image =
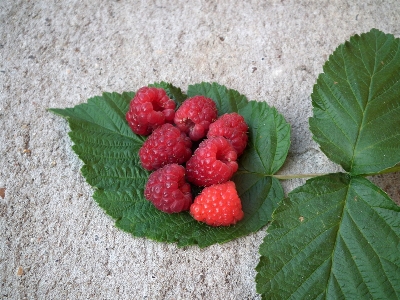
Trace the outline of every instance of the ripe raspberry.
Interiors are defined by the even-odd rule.
[[[154,204],[156,208],[167,213],[177,213],[189,209],[192,202],[192,197],[190,185],[185,180],[185,171],[184,167],[176,164],[169,164],[154,172],[150,175],[146,185],[144,194],[146,198]]]
[[[232,225],[243,218],[244,214],[240,199],[237,193],[234,182],[229,181],[224,183],[214,185],[204,188],[200,195],[197,196],[190,208],[190,213],[197,221],[204,222],[211,226],[227,226]]]
[[[131,101],[129,110],[126,114],[126,119],[133,132],[140,135],[148,135],[156,128],[167,122],[169,123],[173,123],[175,112],[175,102],[169,98],[164,90],[160,88],[150,87],[142,87],[137,92],[135,96]]]
[[[222,136],[226,138],[232,145],[236,151],[239,157],[242,154],[247,145],[248,137],[247,135],[248,127],[243,117],[236,113],[229,113],[221,116],[214,122],[210,126],[207,135],[208,138],[218,136]]]
[[[191,149],[192,143],[189,137],[171,124],[167,123],[154,130],[152,134],[147,139],[139,150],[139,157],[143,167],[148,170],[155,170],[167,164],[175,163],[179,164],[183,164],[191,157],[192,153]]]
[[[174,122],[179,129],[184,132],[188,134],[193,141],[197,141],[206,136],[209,126],[213,122],[217,119],[218,114],[215,102],[209,98],[202,96],[195,96],[184,101],[175,113]]]
[[[199,186],[209,186],[215,184],[222,183],[229,180],[238,169],[238,165],[236,161],[237,157],[237,153],[228,140],[222,137],[212,137],[214,138],[206,139],[201,142],[199,146],[195,151],[192,157],[186,163],[187,180]]]

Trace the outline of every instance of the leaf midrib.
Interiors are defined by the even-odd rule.
[[[327,212],[331,210],[331,208],[337,205],[338,204],[334,203],[330,206],[326,207],[326,209],[316,216],[307,220],[307,222],[319,218]],[[320,236],[335,226],[337,225],[335,224],[320,233],[308,243],[301,249],[303,250],[318,237]],[[286,237],[295,230],[297,230],[299,225],[298,225],[289,229],[289,230],[279,237],[279,240],[281,240],[285,237]],[[296,257],[294,255],[291,259],[284,263],[280,269],[276,271],[274,276],[275,276],[285,268],[289,263],[291,261]],[[333,194],[338,192],[343,188],[338,188],[340,189],[330,191],[332,192],[326,193],[326,195],[331,194]],[[314,195],[314,196],[308,199],[307,202],[309,202],[315,199],[319,195]],[[274,215],[272,221],[273,223],[275,220]],[[264,254],[260,252],[261,255],[265,255]],[[346,194],[346,196],[348,192],[347,190]],[[342,216],[343,214],[343,209],[342,211]],[[339,226],[340,228],[340,223]],[[338,231],[339,233],[339,228]]]
[[[354,144],[353,150],[350,167],[349,172],[351,173],[354,168],[354,164],[356,156],[356,152],[362,131],[364,127],[365,119],[365,115],[368,108],[369,103],[372,101],[371,96],[372,92],[371,91],[373,84],[374,77],[376,73],[377,65],[377,57],[376,53],[377,53],[379,49],[377,49],[377,40],[375,40],[375,57],[374,68],[372,74],[370,74],[369,86],[367,100],[367,101],[364,108],[363,106],[362,114],[362,118],[361,123],[358,129],[356,140]],[[347,80],[350,82],[347,70],[347,67],[345,63],[345,67],[344,69],[346,73]],[[368,70],[361,54],[361,60],[363,63],[368,74],[369,74]],[[360,45],[359,43],[357,44],[359,52],[362,53],[361,48],[360,50]],[[353,89],[350,84],[351,89],[354,95],[354,93]]]
[[[328,295],[327,290],[329,286],[329,282],[331,281],[332,276],[336,277],[335,276],[332,269],[334,265],[334,255],[336,247],[338,243],[338,240],[340,235],[341,229],[343,222],[343,217],[347,203],[347,197],[349,193],[350,186],[351,180],[350,180],[347,185],[346,187],[347,189],[346,194],[344,198],[344,203],[340,216],[340,220],[338,228],[336,235],[335,244],[334,242],[331,258],[331,267],[329,272],[329,276],[326,283],[325,295]]]

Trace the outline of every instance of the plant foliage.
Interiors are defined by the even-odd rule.
[[[268,233],[260,247],[260,261],[257,267],[257,290],[264,299],[400,299],[400,208],[384,192],[369,181],[365,176],[400,171],[400,40],[373,28],[369,33],[354,36],[335,50],[323,67],[323,73],[319,75],[312,94],[313,115],[309,121],[313,137],[327,157],[342,166],[346,173],[330,174],[309,179],[304,185],[295,189],[284,199],[283,190],[275,174],[285,162],[290,143],[290,127],[281,114],[264,102],[250,101],[238,92],[216,83],[201,83],[188,86],[187,95],[179,88],[165,82],[155,83],[150,86],[163,87],[178,106],[188,97],[201,95],[214,99],[220,114],[237,112],[243,116],[249,126],[249,144],[239,161],[239,169],[234,178],[245,214],[245,218],[234,226],[214,228],[194,220],[188,213],[168,214],[158,211],[142,195],[149,173],[140,166],[138,151],[146,138],[133,134],[124,118],[134,93],[105,93],[73,108],[49,109],[68,120],[71,130],[69,134],[74,143],[73,149],[84,163],[82,173],[89,184],[95,188],[93,198],[116,222],[116,226],[134,235],[165,242],[173,242],[181,246],[196,244],[203,247],[216,243],[222,243],[258,230],[272,220]]]
[[[74,143],[73,149],[84,163],[82,173],[88,183],[95,188],[93,197],[97,202],[116,222],[116,226],[136,236],[145,237],[164,242],[175,242],[180,246],[196,244],[203,247],[216,243],[222,243],[258,230],[269,222],[273,211],[284,197],[283,191],[279,181],[271,176],[281,167],[285,160],[290,144],[290,126],[278,112],[264,102],[248,101],[244,95],[215,83],[201,83],[188,87],[188,96],[203,95],[215,100],[220,114],[237,112],[243,116],[250,127],[248,147],[239,161],[239,170],[232,180],[236,183],[237,189],[243,204],[244,218],[234,226],[214,228],[194,220],[188,212],[176,214],[168,214],[155,209],[153,205],[144,198],[143,191],[150,173],[141,167],[138,155],[138,151],[146,138],[133,134],[124,117],[134,93],[105,93],[101,96],[92,98],[85,103],[67,109],[50,109],[50,111],[67,119],[71,128],[70,137]],[[179,105],[188,97],[180,89],[168,83],[162,82],[150,85],[164,88],[172,99]]]
[[[273,213],[273,220],[260,250],[261,257],[257,269],[257,291],[262,294],[263,299],[400,299],[400,208],[382,191],[362,175],[377,174],[398,170],[400,159],[400,40],[374,29],[367,33],[353,36],[349,41],[339,46],[329,58],[319,76],[312,95],[313,116],[310,120],[310,128],[322,151],[333,161],[341,165],[347,173],[332,174],[311,179],[304,185],[292,191]]]

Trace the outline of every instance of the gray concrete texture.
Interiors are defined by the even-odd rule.
[[[376,28],[400,37],[400,5],[398,1],[307,1],[303,0],[261,1],[91,1],[87,0],[55,1],[2,1],[0,5],[0,220],[0,299],[259,299],[254,283],[255,269],[259,259],[258,248],[265,234],[264,230],[222,245],[214,245],[204,249],[196,247],[179,248],[173,244],[163,244],[143,238],[136,238],[115,228],[113,222],[91,198],[93,190],[85,181],[80,172],[82,164],[72,150],[66,121],[46,111],[50,107],[72,107],[106,91],[133,91],[152,82],[167,81],[186,90],[188,85],[205,81],[214,81],[239,91],[249,98],[267,102],[278,109],[292,126],[292,142],[288,159],[280,174],[338,172],[339,168],[328,160],[313,141],[308,128],[308,117],[312,115],[310,94],[325,61],[338,45],[354,34]],[[399,173],[371,179],[399,203]],[[303,183],[303,179],[282,182],[286,193]]]

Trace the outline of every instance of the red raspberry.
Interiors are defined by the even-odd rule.
[[[211,226],[228,226],[234,224],[242,219],[244,215],[240,199],[237,193],[234,182],[229,181],[224,183],[214,185],[204,188],[200,195],[197,196],[190,208],[190,213],[197,221],[204,222]]]
[[[167,123],[154,130],[152,134],[147,139],[139,150],[139,157],[143,167],[148,170],[155,170],[167,164],[175,163],[179,164],[183,164],[191,157],[192,153],[191,149],[192,143],[189,137],[171,124]]]
[[[237,157],[237,153],[228,140],[222,137],[212,137],[214,138],[206,139],[201,142],[199,146],[195,151],[192,157],[186,163],[187,180],[199,186],[209,186],[215,184],[222,183],[229,180],[238,169],[238,165],[236,161]]]
[[[185,171],[184,167],[176,164],[169,164],[154,172],[150,175],[146,185],[144,194],[146,198],[154,204],[156,208],[167,213],[177,213],[189,209],[192,202],[192,197],[190,185],[185,180]]]
[[[248,137],[247,135],[248,127],[243,117],[236,113],[229,113],[221,116],[214,122],[210,126],[207,135],[208,138],[218,136],[222,136],[226,138],[232,145],[236,151],[239,157],[242,154],[247,145]]]
[[[165,123],[173,123],[176,105],[174,101],[169,98],[164,90],[160,88],[150,87],[142,87],[137,92],[135,96],[131,101],[129,110],[126,114],[126,119],[133,132],[140,135],[148,135],[156,128]]]
[[[193,141],[197,141],[206,136],[209,126],[213,122],[217,119],[218,114],[215,102],[209,98],[202,96],[195,96],[184,101],[175,113],[174,122],[179,129],[184,132],[188,134]]]

